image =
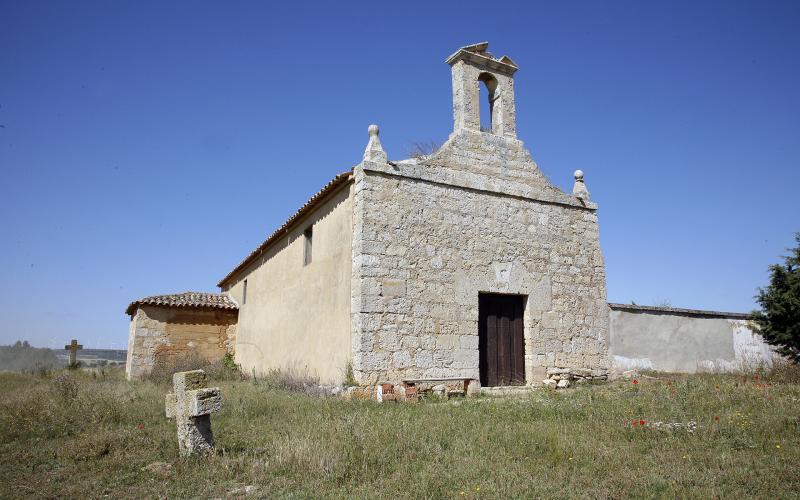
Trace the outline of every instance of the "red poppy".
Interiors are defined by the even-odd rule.
[[[141,423],[137,425],[137,427],[139,430],[143,430],[144,428],[144,424],[141,424]]]
[[[638,380],[634,379],[633,379],[632,383],[635,385],[639,384],[638,383]]]
[[[646,422],[645,420],[639,420],[639,425],[643,426],[647,423]]]

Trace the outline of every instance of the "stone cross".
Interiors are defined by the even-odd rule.
[[[76,339],[72,339],[70,344],[65,345],[65,350],[69,350],[69,366],[75,366],[77,363],[77,351],[83,349],[82,345],[78,344]]]
[[[206,375],[203,370],[186,371],[173,374],[174,394],[166,394],[166,417],[176,419],[179,450],[182,456],[210,453],[214,449],[213,435],[211,429],[210,414],[221,410],[221,398],[219,388],[208,388]]]

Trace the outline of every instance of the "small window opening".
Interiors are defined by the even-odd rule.
[[[309,226],[304,232],[304,252],[303,265],[305,266],[311,263],[312,259],[313,228],[313,226]]]
[[[242,304],[246,304],[247,300],[247,298],[248,280],[246,278],[243,283],[242,303]]]
[[[494,105],[496,98],[497,80],[491,75],[487,73],[482,73],[479,77],[479,81],[483,83],[479,85],[479,100],[480,107],[479,112],[480,126],[480,130],[484,132],[493,132]]]

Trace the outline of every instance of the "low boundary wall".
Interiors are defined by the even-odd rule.
[[[699,372],[724,372],[750,368],[760,365],[770,365],[776,355],[770,346],[748,326],[750,314],[619,304],[610,303],[609,355],[615,370],[645,369],[668,372],[692,373]]]

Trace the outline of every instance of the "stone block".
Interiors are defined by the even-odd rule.
[[[176,393],[181,393],[183,392],[201,388],[206,386],[207,382],[207,376],[203,370],[194,370],[192,371],[180,372],[173,374],[173,383]]]
[[[452,358],[454,368],[474,368],[478,366],[479,360],[479,351],[476,349],[458,349],[454,351]]]
[[[454,350],[458,348],[460,344],[460,340],[459,336],[455,335],[446,335],[440,335],[436,336],[436,350]]]
[[[427,369],[433,366],[433,351],[418,351],[415,358],[415,363],[416,367],[423,369]]]
[[[546,369],[545,367],[537,366],[533,365],[534,361],[532,359],[529,363],[526,358],[526,380],[530,382],[547,378]]]
[[[461,349],[472,349],[477,350],[479,346],[479,338],[477,334],[473,335],[461,335],[459,338],[459,344]]]
[[[187,396],[191,402],[189,406],[189,415],[194,416],[206,415],[221,411],[222,407],[222,401],[219,388],[202,388],[196,390],[187,392]]]
[[[412,354],[406,351],[399,351],[392,354],[392,368],[397,369],[403,369],[408,368],[414,365],[414,361],[412,357]]]
[[[388,280],[381,283],[381,295],[385,297],[406,297],[406,282],[397,280]]]

